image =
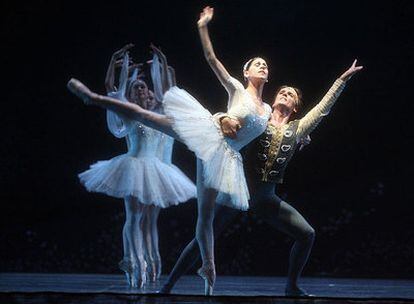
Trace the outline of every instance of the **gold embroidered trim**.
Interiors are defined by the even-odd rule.
[[[270,143],[270,145],[268,151],[268,157],[266,162],[265,163],[265,167],[262,179],[262,181],[267,181],[267,177],[269,172],[270,172],[274,162],[278,153],[277,152],[279,149],[282,137],[280,135],[282,134],[281,129],[274,126],[270,124],[268,124],[269,129],[271,129],[272,133],[272,137]]]

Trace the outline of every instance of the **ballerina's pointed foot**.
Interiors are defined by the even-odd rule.
[[[139,267],[136,263],[132,263],[129,259],[123,259],[118,264],[120,269],[125,272],[126,279],[129,287],[134,288],[139,288],[139,289],[143,288],[146,282],[145,273],[140,269],[143,267]]]
[[[314,297],[314,295],[310,294],[305,290],[296,286],[287,286],[285,290],[285,295],[289,297]]]
[[[124,271],[126,278],[127,283],[129,287],[135,287],[136,284],[133,273],[133,267],[132,262],[128,259],[122,259],[118,264],[120,270]]]
[[[149,267],[147,269],[147,280],[152,283],[156,282],[157,281],[157,277],[156,268],[155,262],[151,262]]]
[[[204,278],[205,286],[205,295],[211,296],[213,293],[214,286],[216,277],[215,269],[214,265],[207,265],[209,266],[204,266],[197,271],[197,273],[203,280]]]
[[[73,78],[68,81],[67,86],[67,87],[71,93],[72,93],[78,97],[83,100],[83,101],[86,105],[90,105],[93,104],[93,98],[97,96],[98,95],[94,93],[82,83],[78,80]]]
[[[162,263],[160,258],[158,258],[155,260],[156,270],[156,279],[159,280],[161,276],[162,270]]]

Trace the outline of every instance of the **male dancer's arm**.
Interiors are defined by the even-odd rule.
[[[362,66],[356,66],[356,60],[354,60],[352,66],[339,77],[334,83],[319,103],[306,114],[299,122],[298,131],[297,129],[298,139],[303,138],[310,134],[317,126],[323,118],[328,115],[331,109],[335,102],[342,92],[345,87],[347,81],[357,72],[363,68]]]

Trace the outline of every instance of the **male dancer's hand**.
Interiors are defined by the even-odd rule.
[[[229,117],[225,117],[221,119],[220,120],[220,126],[224,136],[234,139],[237,137],[237,132],[241,127],[240,123],[236,120]]]
[[[362,69],[363,69],[363,66],[356,66],[357,60],[356,58],[350,68],[343,73],[339,78],[344,81],[348,81],[353,75]]]

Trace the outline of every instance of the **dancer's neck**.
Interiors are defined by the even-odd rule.
[[[269,122],[274,125],[277,126],[282,126],[288,123],[293,112],[288,108],[282,105],[281,105],[273,108],[272,114]]]
[[[255,82],[249,81],[247,87],[246,86],[246,91],[252,96],[256,103],[261,104],[262,102],[262,95],[264,84],[263,82]]]

